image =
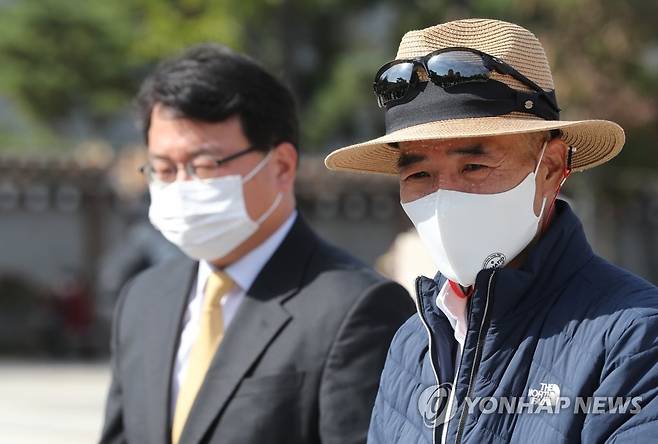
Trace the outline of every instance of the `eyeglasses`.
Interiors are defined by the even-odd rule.
[[[379,106],[389,108],[398,104],[408,102],[417,96],[428,81],[446,90],[453,86],[473,82],[486,82],[492,79],[491,76],[494,71],[512,77],[535,91],[546,100],[553,110],[559,111],[558,107],[553,94],[546,91],[512,67],[499,59],[483,52],[471,48],[459,47],[452,47],[434,51],[420,58],[395,60],[387,63],[380,68],[376,74],[373,87],[378,100]],[[419,70],[419,66],[423,68],[424,72]]]
[[[185,163],[185,169],[189,176],[197,180],[213,179],[221,176],[223,166],[229,162],[252,152],[263,150],[258,147],[253,146],[221,159],[209,154],[200,154]],[[167,184],[175,182],[178,174],[178,169],[175,163],[165,159],[155,158],[139,168],[139,170],[147,179],[151,183],[158,183]]]

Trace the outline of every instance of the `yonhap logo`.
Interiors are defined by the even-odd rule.
[[[452,386],[449,382],[444,384],[431,386],[422,391],[418,400],[418,409],[423,419],[424,425],[429,428],[433,428],[448,421],[451,417],[446,417],[446,413]]]
[[[455,407],[455,399],[450,409],[450,401],[452,389],[452,384],[432,385],[421,392],[418,401],[418,409],[422,417],[425,426],[433,429],[438,426],[447,423],[456,416],[456,411],[464,411],[468,414],[488,415],[493,414],[508,414],[512,415],[525,414],[559,414],[567,410],[575,414],[611,414],[634,415],[642,410],[642,397],[584,397],[580,396],[570,397],[562,396],[560,386],[555,383],[542,382],[532,386],[528,389],[527,396],[504,396],[500,397],[486,396],[467,397],[459,404],[459,408]]]

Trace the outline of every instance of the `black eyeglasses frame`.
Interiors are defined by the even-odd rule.
[[[258,146],[249,146],[249,147],[223,158],[214,159],[216,166],[221,166],[231,161],[239,158],[247,154],[258,151],[263,152],[262,148]],[[138,171],[146,177],[150,183],[153,179],[151,177],[153,173],[151,166],[148,162],[138,168]],[[187,162],[185,165],[186,170],[190,177],[196,177],[190,162]]]

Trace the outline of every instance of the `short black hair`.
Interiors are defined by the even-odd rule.
[[[177,57],[161,62],[150,76],[143,82],[136,100],[144,138],[147,144],[152,112],[156,104],[160,104],[172,110],[182,117],[204,122],[220,122],[235,116],[239,117],[245,134],[253,146],[263,151],[284,142],[289,142],[298,150],[299,140],[299,127],[294,98],[290,90],[251,58],[234,52],[223,45],[208,43],[190,47]]]

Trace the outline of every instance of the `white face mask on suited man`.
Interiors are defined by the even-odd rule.
[[[254,169],[244,176],[232,175],[217,178],[200,180],[177,181],[169,184],[150,184],[151,205],[149,211],[149,220],[162,233],[165,238],[180,248],[186,255],[198,260],[211,260],[221,258],[229,254],[256,232],[261,224],[274,212],[281,202],[283,195],[279,193],[269,208],[255,222],[248,214],[245,202],[243,184],[250,180],[263,169],[271,157],[271,151]]]

